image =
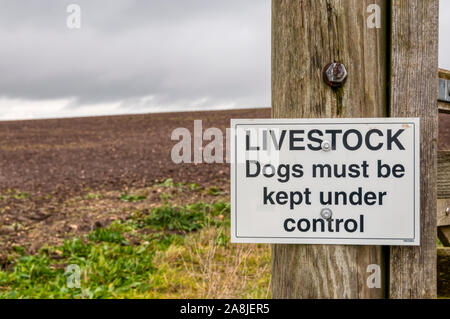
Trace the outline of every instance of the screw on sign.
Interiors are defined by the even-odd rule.
[[[332,212],[331,209],[325,208],[323,209],[322,209],[321,213],[321,217],[326,220],[330,220],[332,216]]]
[[[328,63],[323,70],[324,81],[330,86],[334,88],[341,87],[345,82],[347,78],[348,74],[346,68],[344,64],[337,62],[333,62],[335,63]]]

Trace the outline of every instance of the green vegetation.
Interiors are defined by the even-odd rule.
[[[150,246],[138,248],[114,244],[102,243],[98,245],[78,239],[65,242],[61,247],[42,249],[38,256],[20,256],[16,261],[11,271],[0,271],[0,298],[96,298],[117,297],[121,292],[130,290],[139,287],[145,289],[145,283],[148,277],[155,269],[152,261],[154,253]],[[81,280],[90,283],[85,287],[70,289],[67,284],[68,276],[65,272],[65,267],[70,264],[77,265],[81,270]]]
[[[95,242],[99,242],[118,243],[127,244],[121,232],[111,229],[97,228],[96,230],[88,235],[88,239],[91,241]]]
[[[122,193],[119,198],[121,200],[125,202],[137,202],[142,201],[146,199],[146,196],[138,195],[130,195],[126,193]]]
[[[99,193],[89,193],[84,196],[85,201],[86,200],[98,200],[103,198],[103,195]]]
[[[207,192],[209,195],[218,196],[224,194],[224,192],[219,188],[215,186],[211,187],[207,190]]]
[[[215,225],[222,222],[214,220],[214,218],[220,215],[229,213],[230,206],[221,202],[208,205],[201,203],[179,207],[175,207],[167,205],[160,207],[154,209],[151,215],[144,220],[144,224],[149,227],[156,230],[164,230],[190,232],[199,230],[203,228],[207,225]]]
[[[9,198],[12,199],[21,200],[25,200],[29,198],[29,194],[24,192],[19,191],[14,189],[8,189],[5,193],[0,195],[0,202]]]
[[[16,246],[7,263],[0,271],[0,298],[174,298],[233,297],[268,298],[270,254],[266,245],[230,245],[229,240],[230,206],[227,202],[220,201],[212,203],[200,203],[179,206],[166,204],[143,211],[135,211],[127,221],[115,221],[106,228],[98,228],[82,237],[65,241],[62,245],[54,247],[42,247],[37,255],[27,255],[24,248]],[[79,270],[79,288],[68,287],[75,277],[71,264]],[[120,199],[132,202],[140,198],[127,195]]]
[[[183,183],[176,183],[172,180],[174,179],[169,178],[162,182],[157,184],[157,186],[161,187],[170,188],[182,188],[184,186]]]
[[[438,237],[437,240],[437,247],[444,247],[442,243]]]

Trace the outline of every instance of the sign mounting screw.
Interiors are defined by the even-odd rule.
[[[332,146],[330,142],[326,140],[322,142],[321,147],[323,151],[327,152],[331,150]]]
[[[323,208],[325,209],[322,209],[320,214],[323,219],[327,220],[331,219],[332,215],[332,210],[327,208]]]

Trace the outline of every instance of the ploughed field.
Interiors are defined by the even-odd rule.
[[[171,133],[175,128],[184,127],[193,131],[193,120],[203,119],[203,128],[216,127],[225,131],[231,118],[270,118],[270,109],[252,109],[247,110],[176,113],[64,119],[58,119],[27,121],[0,122],[0,189],[14,188],[36,193],[42,193],[58,191],[60,196],[66,192],[81,191],[88,187],[93,188],[101,186],[115,189],[125,186],[141,186],[169,176],[175,180],[211,184],[228,180],[229,174],[229,166],[224,164],[178,165],[171,162],[171,149],[175,142],[171,141]],[[439,149],[450,149],[450,115],[442,114],[440,119]]]
[[[230,207],[229,202],[229,166],[225,164],[174,164],[171,159],[171,149],[177,142],[171,140],[172,131],[177,128],[186,128],[193,132],[194,120],[203,120],[203,130],[215,126],[225,132],[232,118],[262,118],[271,116],[269,108],[248,110],[177,113],[5,122],[0,122],[0,298],[35,297],[49,298],[60,297],[95,298],[128,297],[181,297],[190,298],[213,297],[267,297],[270,277],[269,265],[270,251],[267,246],[259,245],[233,246],[229,244]],[[80,289],[67,288],[67,267],[74,264],[82,273]],[[235,273],[234,279],[229,281],[230,273]]]
[[[269,298],[270,266],[270,248],[266,245],[229,245],[229,166],[225,164],[174,164],[171,159],[171,149],[177,142],[171,140],[172,131],[177,128],[187,128],[193,133],[194,120],[203,120],[203,129],[217,127],[224,132],[232,118],[270,118],[270,109],[174,113],[25,121],[0,122],[0,297],[43,297],[109,298],[114,297],[176,297],[193,298],[212,297],[235,298]],[[450,115],[441,115],[439,149],[450,149]],[[75,264],[82,272],[80,288],[67,288],[67,266]]]
[[[270,109],[255,109],[249,110],[173,113],[82,118],[0,122],[0,227],[0,236],[6,232],[4,225],[18,225],[25,229],[27,225],[41,224],[32,240],[26,236],[27,231],[14,232],[9,238],[9,244],[0,240],[0,256],[5,245],[11,246],[18,243],[30,247],[33,252],[41,246],[43,240],[48,243],[48,237],[55,237],[60,230],[51,228],[60,220],[67,220],[74,214],[71,209],[68,216],[60,212],[64,202],[74,197],[101,191],[124,191],[130,188],[139,189],[154,186],[156,182],[171,179],[177,183],[195,183],[204,187],[219,187],[228,192],[229,166],[225,164],[174,164],[171,159],[171,149],[178,142],[171,140],[172,131],[178,128],[186,128],[193,132],[194,120],[202,120],[203,128],[216,127],[225,132],[232,118],[270,117]],[[109,211],[98,211],[100,219],[109,215]],[[89,217],[83,213],[75,217],[82,221]],[[87,229],[89,225],[79,225],[76,230]],[[97,222],[88,220],[88,224]]]

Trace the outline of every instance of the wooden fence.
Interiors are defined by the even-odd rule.
[[[438,248],[437,253],[438,279],[438,290],[442,293],[448,292],[450,289],[448,286],[449,282],[448,280],[449,276],[448,272],[450,261],[450,150],[440,150],[438,153],[438,163],[437,186],[438,190],[437,195],[438,199],[437,208],[437,216],[438,236],[445,248]],[[442,79],[449,81],[445,84],[449,88],[445,91],[448,96],[444,98],[440,97],[438,103],[439,113],[450,113],[450,75],[450,71],[440,70],[439,74],[440,84],[444,84]]]
[[[438,175],[437,173],[438,193],[437,218],[438,234],[439,238],[445,247],[450,247],[450,150],[440,150],[438,153]],[[445,101],[441,98],[438,102],[439,113],[450,113],[450,102]],[[439,79],[447,80],[450,81],[450,71],[440,70],[439,75]],[[450,95],[448,89],[445,93]]]

